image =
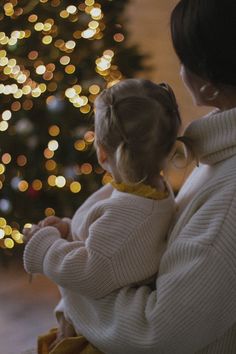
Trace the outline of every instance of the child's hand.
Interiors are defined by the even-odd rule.
[[[69,235],[70,232],[68,223],[67,223],[60,218],[55,216],[50,216],[39,222],[39,227],[52,226],[56,228],[57,228],[61,235],[61,237],[67,239]]]
[[[55,341],[50,345],[49,350],[51,351],[59,342],[65,338],[77,336],[77,335],[74,328],[65,318],[63,314],[60,317],[58,324],[58,328],[57,337]]]
[[[24,228],[23,231],[23,236],[24,234],[23,239],[24,243],[28,243],[30,240],[39,229],[40,231],[40,226],[38,225],[33,224],[32,227],[28,228]]]

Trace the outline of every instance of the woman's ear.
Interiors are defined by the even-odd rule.
[[[99,164],[102,165],[103,165],[107,162],[108,158],[108,155],[103,145],[102,145],[98,143],[96,145],[96,150]]]
[[[214,85],[210,83],[206,83],[200,87],[200,92],[206,101],[214,101],[217,97],[219,95],[219,91]]]

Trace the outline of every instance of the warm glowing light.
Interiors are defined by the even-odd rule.
[[[106,59],[110,59],[114,57],[114,52],[112,50],[108,49],[109,50],[105,50],[103,53],[103,55]]]
[[[47,71],[51,71],[52,73],[54,71],[56,67],[54,63],[50,63],[46,65],[46,67]]]
[[[102,184],[104,185],[112,182],[113,178],[109,173],[105,173],[102,179]]]
[[[44,80],[50,81],[53,77],[53,73],[48,71],[46,71],[43,76]]]
[[[87,131],[84,136],[84,138],[86,142],[91,144],[92,143],[94,142],[95,138],[95,133],[92,131]]]
[[[56,125],[52,125],[54,126],[50,126],[49,129],[49,134],[52,136],[58,136],[60,132],[60,128]]]
[[[35,24],[34,29],[37,31],[42,31],[44,28],[44,24],[41,22],[39,22]]]
[[[2,156],[2,161],[4,164],[8,164],[11,162],[11,158],[12,159],[10,154],[8,153],[4,153]]]
[[[29,230],[32,226],[32,224],[30,223],[26,223],[24,226],[24,228],[29,228]]]
[[[0,217],[0,227],[3,228],[7,225],[6,220],[4,218]]]
[[[50,31],[52,27],[52,24],[48,22],[47,21],[44,25],[44,26],[43,30],[47,32],[48,31]]]
[[[60,13],[60,17],[64,18],[68,18],[69,16],[69,12],[65,10],[62,10]]]
[[[68,65],[70,62],[70,57],[68,56],[64,56],[60,58],[60,63],[63,65]]]
[[[92,171],[92,165],[88,163],[83,163],[85,164],[82,164],[81,168],[81,172],[84,174],[86,174],[86,175],[91,173]]]
[[[7,225],[4,227],[5,236],[6,234],[8,236],[12,234],[12,230],[11,226]]]
[[[10,59],[8,62],[8,66],[10,67],[14,67],[17,63],[15,59],[13,58],[14,59]]]
[[[98,28],[99,24],[99,22],[95,21],[90,21],[88,25],[90,29],[95,30]]]
[[[32,184],[32,188],[37,191],[41,190],[42,188],[42,181],[38,179],[37,179],[33,181]]]
[[[91,85],[89,88],[89,92],[94,95],[96,95],[100,92],[101,88],[97,85],[93,84],[95,85]]]
[[[68,49],[74,49],[76,45],[75,41],[71,40],[69,42],[68,40],[65,44],[65,47]]]
[[[36,69],[36,73],[39,75],[43,75],[46,71],[46,67],[43,65],[39,65]]]
[[[86,39],[92,38],[96,33],[96,30],[94,29],[88,28],[90,29],[87,29],[81,33],[81,36]]]
[[[82,87],[79,85],[74,85],[73,88],[75,90],[76,94],[78,94],[79,95],[82,91]]]
[[[70,189],[72,193],[79,193],[81,189],[81,184],[78,182],[72,182],[70,185]]]
[[[96,7],[94,8],[90,11],[90,13],[91,17],[96,20],[97,19],[101,19],[102,15],[101,9]]]
[[[59,145],[57,141],[56,140],[53,140],[49,141],[48,145],[48,149],[52,151],[56,151],[58,149]]]
[[[38,16],[34,14],[33,14],[28,17],[28,21],[32,23],[37,21],[38,20]]]
[[[22,167],[26,165],[27,163],[27,159],[25,155],[19,155],[17,158],[17,164]]]
[[[42,93],[45,92],[46,92],[47,88],[46,84],[42,83],[41,84],[40,83],[38,87]]]
[[[46,160],[45,166],[48,171],[52,171],[56,169],[57,165],[55,161],[53,160],[48,160],[47,162]]]
[[[22,234],[17,230],[13,230],[11,236],[13,240],[19,244],[23,243],[23,234]]]
[[[10,238],[6,238],[5,237],[4,242],[5,247],[10,249],[14,247],[14,241]]]
[[[52,208],[46,208],[44,212],[45,214],[45,216],[51,216],[55,215],[55,210]]]
[[[17,78],[17,82],[22,84],[23,83],[27,80],[27,76],[21,73],[22,74],[19,74]]]
[[[20,110],[21,108],[21,103],[18,101],[16,101],[12,103],[11,107],[12,111],[16,112]]]
[[[34,60],[38,58],[38,52],[36,51],[32,51],[28,54],[28,58],[31,60]]]
[[[7,57],[4,57],[0,58],[0,66],[6,66],[7,65],[9,60],[8,59]]]
[[[110,68],[111,65],[110,60],[106,59],[108,58],[103,57],[96,60],[96,62],[97,66],[99,70],[104,71]]]
[[[75,66],[70,64],[71,65],[67,65],[65,68],[65,72],[68,74],[73,74],[74,73],[76,68],[75,67]]]
[[[93,0],[85,0],[85,4],[88,6],[90,6],[94,5],[95,1]]]
[[[23,104],[23,109],[27,111],[27,110],[31,110],[33,106],[33,104],[32,100],[28,99],[24,101]]]
[[[79,151],[83,151],[86,147],[86,144],[84,140],[80,139],[78,140],[74,143],[74,145],[75,149]]]
[[[65,93],[66,97],[70,98],[74,98],[72,97],[76,96],[76,92],[74,88],[70,88],[66,90]]]
[[[19,191],[24,192],[28,189],[29,185],[27,181],[23,180],[19,182],[18,187]]]
[[[8,128],[8,123],[6,121],[2,121],[1,123],[0,121],[0,131],[6,131]]]
[[[48,35],[44,36],[42,40],[43,44],[48,45],[52,42],[52,36]]]
[[[15,38],[10,38],[8,42],[9,47],[10,46],[14,46],[17,42],[17,39]]]
[[[49,150],[49,148],[47,148],[44,150],[44,154],[45,158],[50,159],[54,156],[54,151]]]
[[[53,187],[56,186],[56,178],[58,178],[54,175],[50,175],[48,178],[48,184]]]
[[[62,188],[66,185],[66,181],[65,177],[61,176],[57,176],[59,177],[56,177],[55,183],[57,187]]]
[[[5,166],[4,165],[0,163],[0,175],[4,174],[5,170]]]
[[[73,37],[76,39],[80,39],[81,37],[81,31],[78,30],[73,33]]]
[[[76,6],[72,5],[71,5],[67,7],[66,10],[69,14],[74,14],[78,11],[77,10]]]
[[[88,104],[85,105],[81,107],[80,108],[80,112],[84,114],[88,114],[91,110],[91,106]]]
[[[0,239],[3,239],[5,235],[5,234],[4,230],[0,229]]]
[[[2,119],[6,121],[11,119],[12,115],[11,111],[7,110],[5,110],[2,114]]]
[[[121,33],[116,33],[113,37],[116,42],[122,42],[124,39],[125,38],[123,34]]]

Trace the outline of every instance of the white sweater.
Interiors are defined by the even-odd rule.
[[[83,334],[102,351],[109,354],[217,354],[236,354],[236,184],[236,109],[227,111],[192,122],[185,134],[194,138],[196,147],[201,163],[193,172],[179,193],[177,200],[180,210],[175,226],[172,231],[168,247],[162,259],[156,283],[156,290],[152,291],[147,285],[138,288],[126,287],[98,300],[89,299],[73,292],[67,294],[65,300],[70,316],[75,324],[77,331]]]
[[[104,296],[115,290],[128,285],[147,282],[157,273],[161,257],[166,247],[167,234],[175,209],[175,203],[172,192],[166,199],[156,200],[147,198],[128,193],[121,192],[108,187],[100,190],[89,198],[75,214],[71,223],[71,230],[73,241],[62,239],[57,229],[51,226],[43,228],[35,234],[25,248],[24,257],[25,269],[31,273],[43,273],[61,287],[61,291],[64,297],[71,291],[96,299]],[[66,317],[70,317],[67,313],[67,305],[64,309]],[[80,306],[78,302],[75,306]]]

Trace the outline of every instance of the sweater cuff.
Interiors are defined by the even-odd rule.
[[[41,229],[37,232],[35,234],[30,240],[25,247],[23,257],[24,267],[27,272],[32,274],[37,273],[43,273],[43,265],[45,256],[48,250],[53,244],[56,240],[60,239],[60,234],[56,227],[48,226]]]

